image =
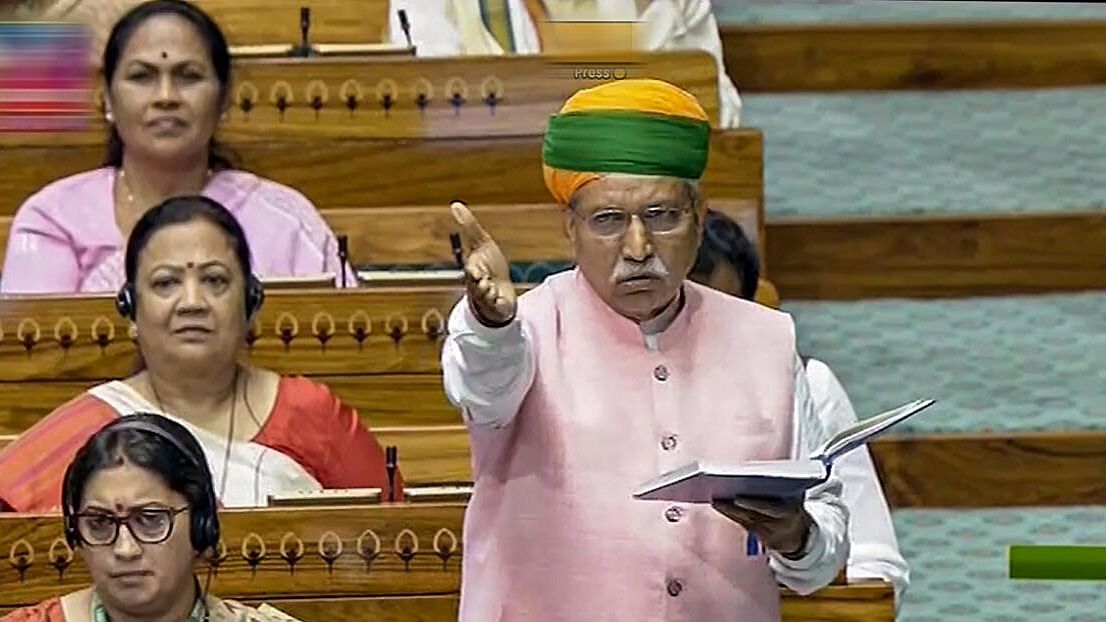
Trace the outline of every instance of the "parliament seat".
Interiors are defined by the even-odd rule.
[[[220,596],[251,602],[267,602],[309,622],[317,620],[448,622],[456,619],[461,572],[464,503],[359,505],[221,511],[223,537],[218,552],[198,559],[196,569],[202,580],[211,572],[211,590]],[[0,515],[0,553],[9,561],[0,567],[0,581],[6,586],[0,597],[0,613],[85,587],[90,579],[78,555],[64,542],[59,515]],[[800,597],[781,587],[784,621],[888,622],[893,619],[893,589],[881,581],[831,586],[809,597]]]

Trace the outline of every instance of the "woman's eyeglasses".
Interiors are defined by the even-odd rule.
[[[136,541],[147,544],[158,544],[168,539],[171,535],[176,516],[190,508],[186,506],[179,508],[144,508],[132,511],[121,517],[110,513],[94,511],[86,511],[75,515],[77,531],[82,541],[89,546],[104,546],[113,545],[117,540],[121,525],[125,524]]]

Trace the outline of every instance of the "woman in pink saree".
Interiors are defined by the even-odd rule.
[[[236,168],[212,138],[229,101],[231,62],[227,41],[217,25],[201,10],[183,0],[155,0],[135,6],[114,25],[103,52],[105,115],[111,127],[104,167],[54,181],[26,200],[13,219],[0,284],[0,294],[111,292],[123,285],[123,252],[126,238],[136,222],[150,208],[173,196],[202,194],[227,207],[244,228],[253,252],[253,266],[261,278],[315,275],[340,271],[336,238],[313,204],[298,191]],[[357,283],[351,271],[346,282]]]

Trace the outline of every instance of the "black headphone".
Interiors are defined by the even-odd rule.
[[[260,309],[264,302],[265,297],[263,284],[256,276],[251,274],[247,279],[245,294],[245,307],[247,322]],[[120,315],[133,321],[135,318],[137,306],[137,298],[135,284],[131,281],[127,281],[120,289],[115,298],[115,306]]]
[[[200,553],[217,547],[221,537],[217,511],[218,504],[213,485],[209,482],[202,496],[204,507],[198,508],[193,504],[189,507],[191,543],[194,551]],[[130,419],[126,419],[112,426],[111,430],[132,430],[145,432],[156,436],[172,445],[202,471],[209,471],[205,457],[196,455],[181,442],[166,431],[145,421]],[[77,548],[81,543],[77,525],[77,508],[70,506],[70,488],[74,485],[71,481],[70,472],[67,471],[62,490],[64,530],[65,539],[71,548]]]

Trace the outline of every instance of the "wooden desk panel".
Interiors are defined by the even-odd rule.
[[[444,335],[445,320],[461,292],[460,286],[392,289],[278,291],[269,295],[254,328],[254,340],[247,354],[252,363],[283,373],[316,375],[394,373],[438,373],[440,341]],[[105,380],[128,376],[134,367],[136,349],[129,333],[130,324],[116,313],[111,296],[42,297],[32,296],[0,298],[0,382],[39,380]]]
[[[212,16],[220,26],[232,46],[286,43],[299,45],[301,41],[300,8],[307,5],[311,10],[310,40],[314,43],[376,43],[389,41],[390,3],[386,0],[197,0],[197,4]]]
[[[576,90],[617,80],[614,76],[603,79],[585,79],[577,75],[578,68],[591,66],[590,61],[576,57],[523,55],[502,57],[424,58],[390,61],[367,61],[362,59],[248,60],[237,61],[230,120],[222,128],[227,140],[261,140],[273,137],[336,138],[478,137],[543,133],[549,119]],[[635,54],[598,65],[623,68],[625,77],[650,77],[674,83],[697,97],[715,126],[718,120],[717,64],[709,54],[698,50]]]
[[[349,259],[353,265],[426,264],[451,264],[455,261],[449,239],[450,233],[458,229],[447,203],[433,206],[342,208],[322,209],[321,213],[336,235],[347,235],[349,240]],[[558,261],[571,261],[572,252],[564,232],[563,219],[564,210],[554,203],[511,205],[471,205],[483,227],[496,239],[511,262]],[[760,220],[760,203],[748,200],[722,200],[711,201],[710,206],[734,218],[754,243],[761,237],[763,224]],[[0,260],[5,251],[12,220],[11,216],[0,216]]]
[[[268,602],[309,622],[316,620],[350,620],[361,622],[384,620],[445,621],[455,619],[463,553],[463,504],[410,505],[234,510],[220,512],[224,545],[211,590],[224,598]],[[0,579],[6,587],[0,599],[0,613],[81,588],[88,584],[87,570],[62,539],[59,515],[8,515],[0,515],[0,551],[13,562],[0,567]],[[830,586],[808,597],[800,597],[781,587],[784,621],[827,620],[854,622],[890,621],[893,617],[893,591],[889,583],[873,582]],[[197,570],[203,577],[211,566],[210,556],[197,562]],[[369,564],[362,553],[370,553]],[[319,555],[326,552],[330,562]]]
[[[432,426],[457,424],[462,421],[460,412],[447,401],[440,373],[412,374],[397,374],[383,373],[362,375],[350,374],[324,374],[310,376],[316,381],[329,386],[344,403],[356,409],[362,420],[371,429],[410,426]],[[93,386],[100,384],[100,380],[39,380],[0,382],[0,436],[20,434],[56,408]]]
[[[459,197],[473,204],[537,204],[551,202],[541,174],[541,135],[479,138],[451,138],[396,140],[295,140],[275,137],[266,141],[229,143],[246,169],[298,189],[321,208],[424,205],[445,205]],[[13,215],[23,201],[51,181],[99,166],[103,153],[100,139],[90,144],[60,148],[17,142],[0,149],[0,215]],[[709,198],[763,201],[763,140],[759,130],[741,129],[714,132],[703,186]]]
[[[300,7],[307,6],[311,8],[310,40],[315,43],[376,43],[388,40],[389,1],[385,0],[194,0],[196,4],[216,22],[232,46],[272,44],[297,44],[301,43]],[[40,4],[51,4],[56,17],[73,19],[81,22],[111,25],[128,10],[140,4],[143,0],[115,0],[109,3],[98,0],[59,0]]]
[[[227,141],[266,141],[276,138],[320,139],[473,137],[529,135],[544,133],[548,120],[576,91],[628,77],[649,77],[673,83],[696,95],[714,127],[719,123],[717,64],[707,52],[695,50],[628,54],[618,57],[597,57],[532,55],[386,59],[346,57],[236,59],[231,76],[229,117],[220,125],[220,136]],[[89,131],[0,136],[0,146],[24,144],[62,146],[95,144],[108,132],[101,114],[95,114]],[[103,110],[102,85],[93,93],[93,108]],[[609,73],[582,74],[582,68],[608,68]]]
[[[234,599],[315,598],[367,596],[407,596],[457,593],[460,588],[464,504],[393,505],[234,510],[220,512],[223,545],[216,565],[209,555],[197,561],[196,568],[202,578],[214,567],[211,589],[215,594]],[[5,586],[0,606],[33,604],[49,597],[85,587],[89,580],[86,567],[63,542],[60,516],[0,514],[0,548],[7,562],[0,566],[0,581]],[[61,559],[61,574],[53,562]]]

